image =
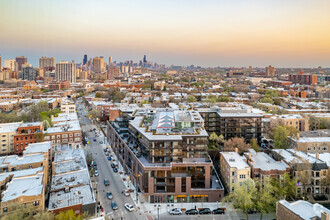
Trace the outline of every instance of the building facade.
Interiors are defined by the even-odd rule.
[[[71,83],[75,83],[76,81],[76,64],[73,62],[70,63],[65,61],[63,61],[56,64],[56,70],[55,77],[56,81],[68,81]]]
[[[39,60],[39,66],[40,68],[44,68],[55,67],[55,58],[53,57],[41,57]]]
[[[43,126],[42,122],[29,122],[27,123],[23,123],[19,126],[17,130],[17,134],[14,135],[14,153],[17,154],[22,154],[25,149],[28,145],[32,143],[36,143],[42,141],[43,131]]]

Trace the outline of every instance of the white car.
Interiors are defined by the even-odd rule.
[[[169,212],[170,215],[181,215],[182,213],[181,209],[175,208],[173,210],[172,208]]]
[[[126,209],[130,212],[134,211],[134,209],[133,205],[132,205],[128,203],[127,203],[124,205]]]

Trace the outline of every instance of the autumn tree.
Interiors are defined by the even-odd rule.
[[[225,140],[224,146],[224,150],[227,151],[235,151],[235,148],[238,148],[238,153],[241,154],[248,151],[250,147],[250,144],[245,143],[245,139],[243,138],[235,137],[230,139],[226,141]]]

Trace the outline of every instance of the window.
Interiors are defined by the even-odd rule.
[[[240,175],[239,178],[241,179],[245,179],[246,177],[246,175]]]
[[[310,151],[313,149],[310,147],[308,147],[307,150]]]
[[[38,206],[39,205],[39,201],[34,201],[33,204],[34,206]]]
[[[232,187],[232,193],[234,191],[234,187]]]
[[[232,179],[232,183],[235,183],[235,179]]]
[[[3,211],[3,212],[7,212],[8,211],[6,206],[5,208],[4,206]]]
[[[235,172],[232,172],[232,176],[235,176]]]

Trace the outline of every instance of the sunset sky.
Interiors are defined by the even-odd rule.
[[[137,63],[146,54],[148,59],[164,64],[171,65],[232,66],[245,66],[249,65],[263,67],[270,64],[276,67],[330,67],[330,0],[129,0],[20,0],[0,0],[0,54],[4,60],[23,55],[28,58],[28,62],[37,65],[40,56],[54,56],[57,61],[64,60],[82,62],[83,54],[87,54],[89,58],[96,56],[113,57],[114,61],[132,60]]]

